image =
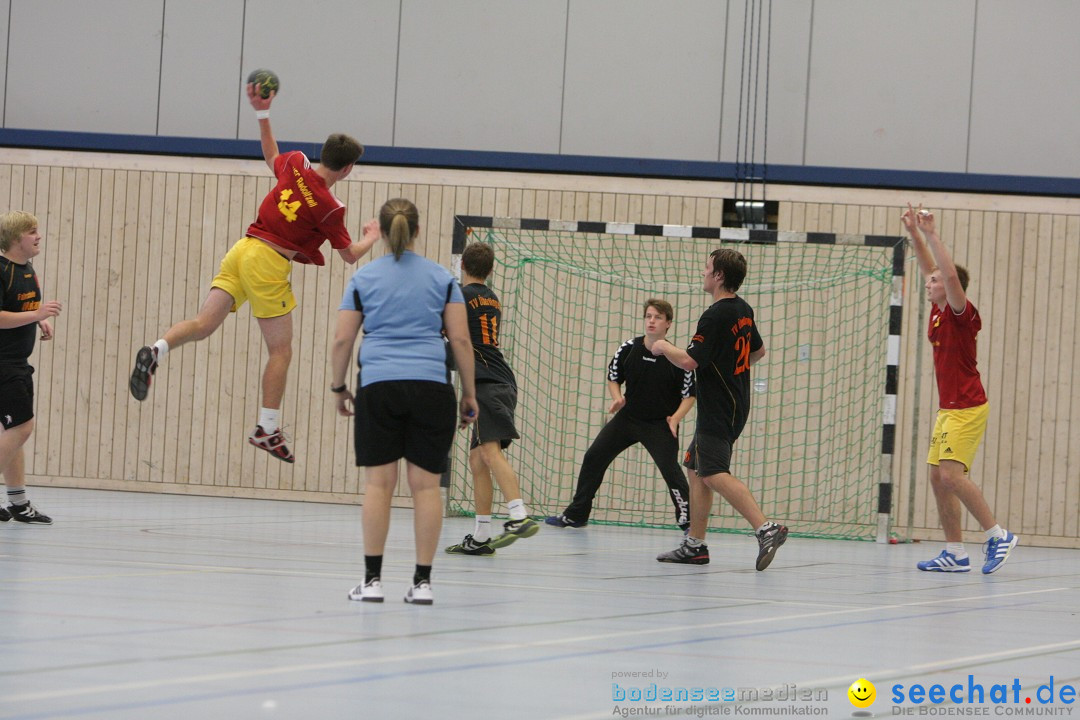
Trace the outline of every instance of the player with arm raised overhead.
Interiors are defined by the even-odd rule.
[[[319,248],[327,240],[347,264],[353,264],[369,250],[380,235],[376,222],[365,224],[363,239],[353,243],[345,225],[345,207],[330,191],[337,181],[347,178],[365,149],[352,136],[333,134],[324,142],[318,167],[313,167],[302,151],[280,153],[269,122],[269,110],[276,91],[263,98],[260,86],[249,82],[246,90],[260,127],[260,138],[264,159],[277,178],[276,185],[262,201],[255,222],[225,256],[197,317],[176,323],[156,343],[138,350],[128,387],[137,401],[146,399],[153,375],[169,351],[191,341],[203,340],[218,329],[228,315],[245,302],[250,302],[269,354],[262,378],[262,405],[255,430],[249,436],[250,443],[289,464],[295,460],[280,428],[280,411],[292,349],[293,324],[291,312],[297,306],[289,278],[292,262],[321,265],[325,262]]]
[[[545,522],[556,527],[582,527],[587,524],[593,508],[593,502],[607,469],[617,456],[636,443],[641,443],[651,455],[667,485],[678,525],[685,530],[689,527],[689,487],[678,462],[678,424],[694,405],[694,388],[692,374],[655,355],[655,344],[664,341],[673,321],[673,308],[666,300],[652,298],[645,301],[643,313],[645,334],[626,340],[616,351],[607,369],[607,388],[612,401],[608,411],[615,415],[602,429],[586,452],[580,470],[575,495],[571,503],[561,515],[548,517]]]
[[[925,288],[931,307],[928,335],[932,348],[939,399],[939,408],[932,433],[927,461],[930,466],[930,479],[947,545],[937,557],[917,564],[919,570],[935,572],[969,572],[972,565],[962,542],[961,503],[975,517],[985,532],[987,539],[983,574],[993,573],[1003,565],[1018,542],[1018,537],[998,524],[981,490],[970,478],[970,468],[985,432],[989,408],[976,361],[976,337],[983,324],[979,312],[966,295],[969,279],[968,271],[955,263],[938,235],[934,215],[920,208],[917,212],[909,203],[901,221],[909,234],[922,272],[926,279]]]
[[[754,529],[759,545],[756,567],[760,572],[769,566],[788,534],[786,527],[767,520],[747,486],[730,472],[732,448],[742,431],[748,418],[750,397],[750,367],[765,356],[765,348],[756,324],[752,307],[736,293],[746,276],[747,264],[743,255],[732,249],[717,249],[707,259],[703,274],[703,288],[715,301],[701,316],[690,345],[685,351],[664,340],[653,345],[652,352],[666,357],[678,367],[695,372],[698,402],[697,424],[693,440],[683,462],[690,471],[690,528],[688,536],[677,549],[657,556],[659,562],[707,564],[710,556],[704,541],[715,490],[731,504]]]

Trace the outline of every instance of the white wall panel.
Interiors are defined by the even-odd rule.
[[[273,105],[273,129],[278,140],[321,142],[330,132],[347,132],[366,144],[391,145],[399,12],[399,0],[320,0],[316,3],[298,3],[293,0],[247,0],[244,19],[242,70],[238,78],[233,72],[235,97],[239,98],[249,71],[262,67],[275,71],[280,76],[281,90]],[[245,96],[240,106],[239,138],[258,138],[258,126]]]
[[[156,125],[164,0],[93,0],[11,0],[11,30],[9,34],[5,127],[155,135]]]
[[[813,4],[800,0],[773,0],[759,3],[760,17],[751,18],[754,27],[761,25],[760,38],[747,21],[744,2],[729,2],[721,145],[721,160],[731,162],[765,158],[771,163],[802,165],[810,37],[809,28]],[[760,48],[760,56],[752,64],[749,58],[756,57]],[[770,38],[769,5],[772,9]],[[740,122],[740,98],[743,116]],[[766,135],[766,110],[768,123]]]
[[[1076,177],[1080,172],[1080,38],[1080,4],[1071,0],[1033,0],[1023,3],[997,1],[979,3],[973,87],[969,172],[981,173],[1061,176]]]
[[[237,130],[238,84],[246,74],[241,66],[244,7],[244,0],[185,0],[165,3],[165,30],[162,47],[161,93],[159,107],[158,134],[165,135],[223,138],[235,138]]]
[[[717,160],[719,156],[721,97],[724,69],[725,15],[727,3],[710,0],[674,0],[661,6],[651,0],[579,0],[571,3],[567,39],[565,100],[561,152],[575,154],[694,160]]]
[[[502,0],[403,0],[398,82],[395,145],[480,150],[557,153],[558,149],[567,0],[531,0],[527,2],[506,2]]]
[[[0,0],[0,119],[4,118],[6,93],[6,86],[9,26],[10,0]]]
[[[935,0],[909,0],[900,4],[889,0],[832,0],[814,3],[805,164],[811,165],[956,172],[965,171],[975,0],[942,3]]]

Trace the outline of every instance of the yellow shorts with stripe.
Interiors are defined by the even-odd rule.
[[[222,260],[218,274],[210,285],[230,293],[234,301],[233,312],[246,302],[250,302],[255,318],[272,318],[285,315],[292,311],[297,305],[289,280],[292,263],[264,242],[250,237],[245,237],[235,243]]]
[[[951,410],[940,409],[938,412],[930,444],[927,462],[931,465],[939,465],[941,460],[951,460],[963,463],[965,467],[969,471],[984,435],[989,414],[989,403],[974,407]]]

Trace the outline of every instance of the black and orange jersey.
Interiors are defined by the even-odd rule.
[[[499,346],[502,319],[500,302],[496,294],[485,284],[471,283],[462,287],[466,306],[469,329],[475,357],[475,378],[477,383],[494,382],[509,384],[516,388],[516,377],[506,361]]]
[[[750,397],[750,353],[763,347],[763,342],[756,325],[752,307],[739,296],[718,300],[704,312],[686,352],[699,364],[696,370],[697,398],[697,427],[704,432],[722,436],[734,441],[741,433],[748,418]]]
[[[695,393],[692,373],[675,366],[665,356],[655,356],[645,347],[643,335],[627,340],[618,348],[608,365],[607,380],[625,385],[624,395],[626,402],[622,412],[638,420],[664,420],[676,411],[684,397],[692,397]]]
[[[42,295],[36,274],[31,263],[17,264],[5,257],[0,256],[0,310],[7,312],[28,312],[37,310],[41,306]],[[28,361],[36,343],[37,323],[31,322],[21,326],[0,330],[0,365],[22,367],[28,366]]]

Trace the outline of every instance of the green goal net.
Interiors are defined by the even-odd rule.
[[[897,292],[894,239],[723,230],[723,237],[742,234],[744,240],[581,231],[578,227],[603,224],[531,221],[549,228],[469,227],[469,241],[491,243],[497,262],[489,283],[502,302],[500,344],[520,383],[517,424],[521,437],[506,453],[519,476],[525,501],[534,516],[559,514],[573,498],[581,458],[607,419],[606,365],[623,340],[643,334],[643,303],[652,296],[668,300],[676,310],[669,340],[684,346],[711,298],[702,291],[702,271],[709,253],[717,247],[735,246],[747,257],[749,272],[739,294],[753,306],[768,354],[752,370],[752,404],[748,423],[734,450],[731,471],[751,488],[766,515],[788,525],[793,532],[816,536],[870,538],[878,531],[882,479],[889,463],[883,452],[883,431],[888,437],[889,373],[890,320],[899,316],[893,306]],[[591,522],[663,527],[675,521],[661,474],[644,448],[635,444],[610,465],[595,502]],[[462,432],[455,447],[448,501],[452,513],[473,513],[472,481],[466,461],[468,440]],[[746,531],[745,522],[718,496],[709,528]],[[681,424],[680,451],[690,445],[697,409]],[[695,234],[696,228],[683,228],[679,235]]]

